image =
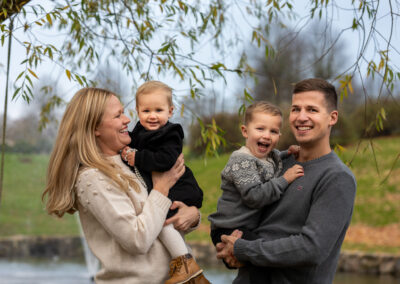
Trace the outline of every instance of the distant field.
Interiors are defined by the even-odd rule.
[[[375,164],[372,149],[368,141],[363,141],[358,147],[358,153],[353,157],[358,145],[350,147],[340,155],[345,162],[351,162],[351,167],[357,179],[358,185],[355,209],[352,222],[353,234],[345,242],[344,248],[370,251],[374,250],[400,253],[400,246],[396,246],[396,239],[391,243],[379,241],[375,241],[371,234],[382,232],[386,234],[391,234],[389,229],[400,233],[400,161],[395,162],[396,157],[400,152],[400,137],[373,139],[377,167]],[[79,231],[74,216],[68,215],[61,219],[48,216],[45,212],[40,198],[43,190],[48,156],[44,155],[28,155],[8,154],[6,158],[6,168],[2,199],[0,210],[0,236],[23,235],[78,235]],[[192,159],[186,162],[191,168],[204,192],[204,199],[202,211],[202,224],[199,230],[188,235],[188,240],[196,240],[209,241],[207,215],[215,211],[217,200],[221,193],[220,188],[220,173],[230,155],[222,155],[218,158],[198,159]],[[385,179],[393,166],[392,172],[389,178]]]

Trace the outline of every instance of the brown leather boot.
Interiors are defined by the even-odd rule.
[[[194,259],[191,254],[187,254],[178,257],[170,261],[170,269],[169,274],[170,278],[164,284],[181,284],[186,282],[192,279],[202,273],[203,271],[198,265]]]
[[[190,284],[211,284],[205,277],[203,273],[200,274],[194,278],[191,279],[190,282],[191,280]]]

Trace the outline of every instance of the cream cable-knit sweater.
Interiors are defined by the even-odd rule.
[[[147,191],[138,180],[141,192],[137,193],[133,188],[127,194],[121,190],[108,178],[96,169],[87,169],[80,173],[77,182],[76,187],[78,198],[78,206],[80,219],[87,242],[92,251],[101,262],[102,268],[95,277],[96,283],[116,283],[120,284],[149,283],[163,283],[167,277],[170,259],[170,255],[157,237],[162,229],[171,201],[155,189],[148,195]],[[136,177],[122,161],[119,155],[110,157],[126,173]]]

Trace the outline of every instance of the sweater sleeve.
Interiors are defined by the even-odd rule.
[[[316,193],[310,209],[308,217],[304,225],[299,233],[282,238],[270,241],[260,239],[252,241],[248,241],[240,239],[235,242],[234,249],[234,255],[241,261],[248,261],[255,265],[262,266],[285,266],[312,265],[319,265],[330,255],[334,247],[345,234],[351,218],[352,213],[356,187],[354,179],[350,174],[343,172],[333,174],[324,182]]]
[[[284,192],[288,185],[287,181],[283,177],[273,178],[267,181],[263,182],[260,176],[255,160],[249,159],[243,159],[243,156],[237,156],[231,158],[223,173],[226,177],[226,178],[231,180],[240,194],[245,205],[251,208],[259,208],[272,203],[279,199],[282,193]]]
[[[162,144],[158,146],[156,150],[148,149],[138,150],[135,155],[135,164],[142,170],[147,172],[158,171],[166,171],[170,169],[175,163],[178,157],[182,151],[182,141],[180,137],[177,133],[173,133],[167,136],[162,140]]]
[[[97,170],[91,169],[81,173],[77,187],[78,199],[85,210],[90,212],[111,236],[127,251],[132,254],[145,254],[150,248],[162,229],[164,224],[166,215],[171,204],[170,200],[156,190],[151,191],[144,203],[141,212],[136,211],[135,207],[128,195]]]
[[[289,157],[290,156],[288,150],[286,150],[278,152],[280,159],[285,159]]]

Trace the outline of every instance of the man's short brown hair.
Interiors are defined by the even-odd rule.
[[[326,104],[329,111],[337,110],[337,95],[335,87],[331,84],[325,80],[317,78],[309,78],[311,79],[306,79],[299,82],[295,84],[293,91],[293,94],[297,94],[310,91],[317,91],[323,94],[325,99]]]
[[[167,95],[167,99],[169,106],[173,106],[172,97],[172,88],[170,87],[166,84],[160,81],[156,81],[154,80],[152,81],[148,81],[144,83],[137,89],[136,96],[136,107],[138,107],[140,96],[144,95],[149,94],[157,90],[163,90],[165,91]]]
[[[267,114],[274,116],[278,116],[282,117],[282,113],[280,109],[276,106],[268,102],[264,101],[259,101],[250,105],[246,110],[244,120],[244,124],[247,125],[251,122],[253,118],[253,114],[259,112]]]

